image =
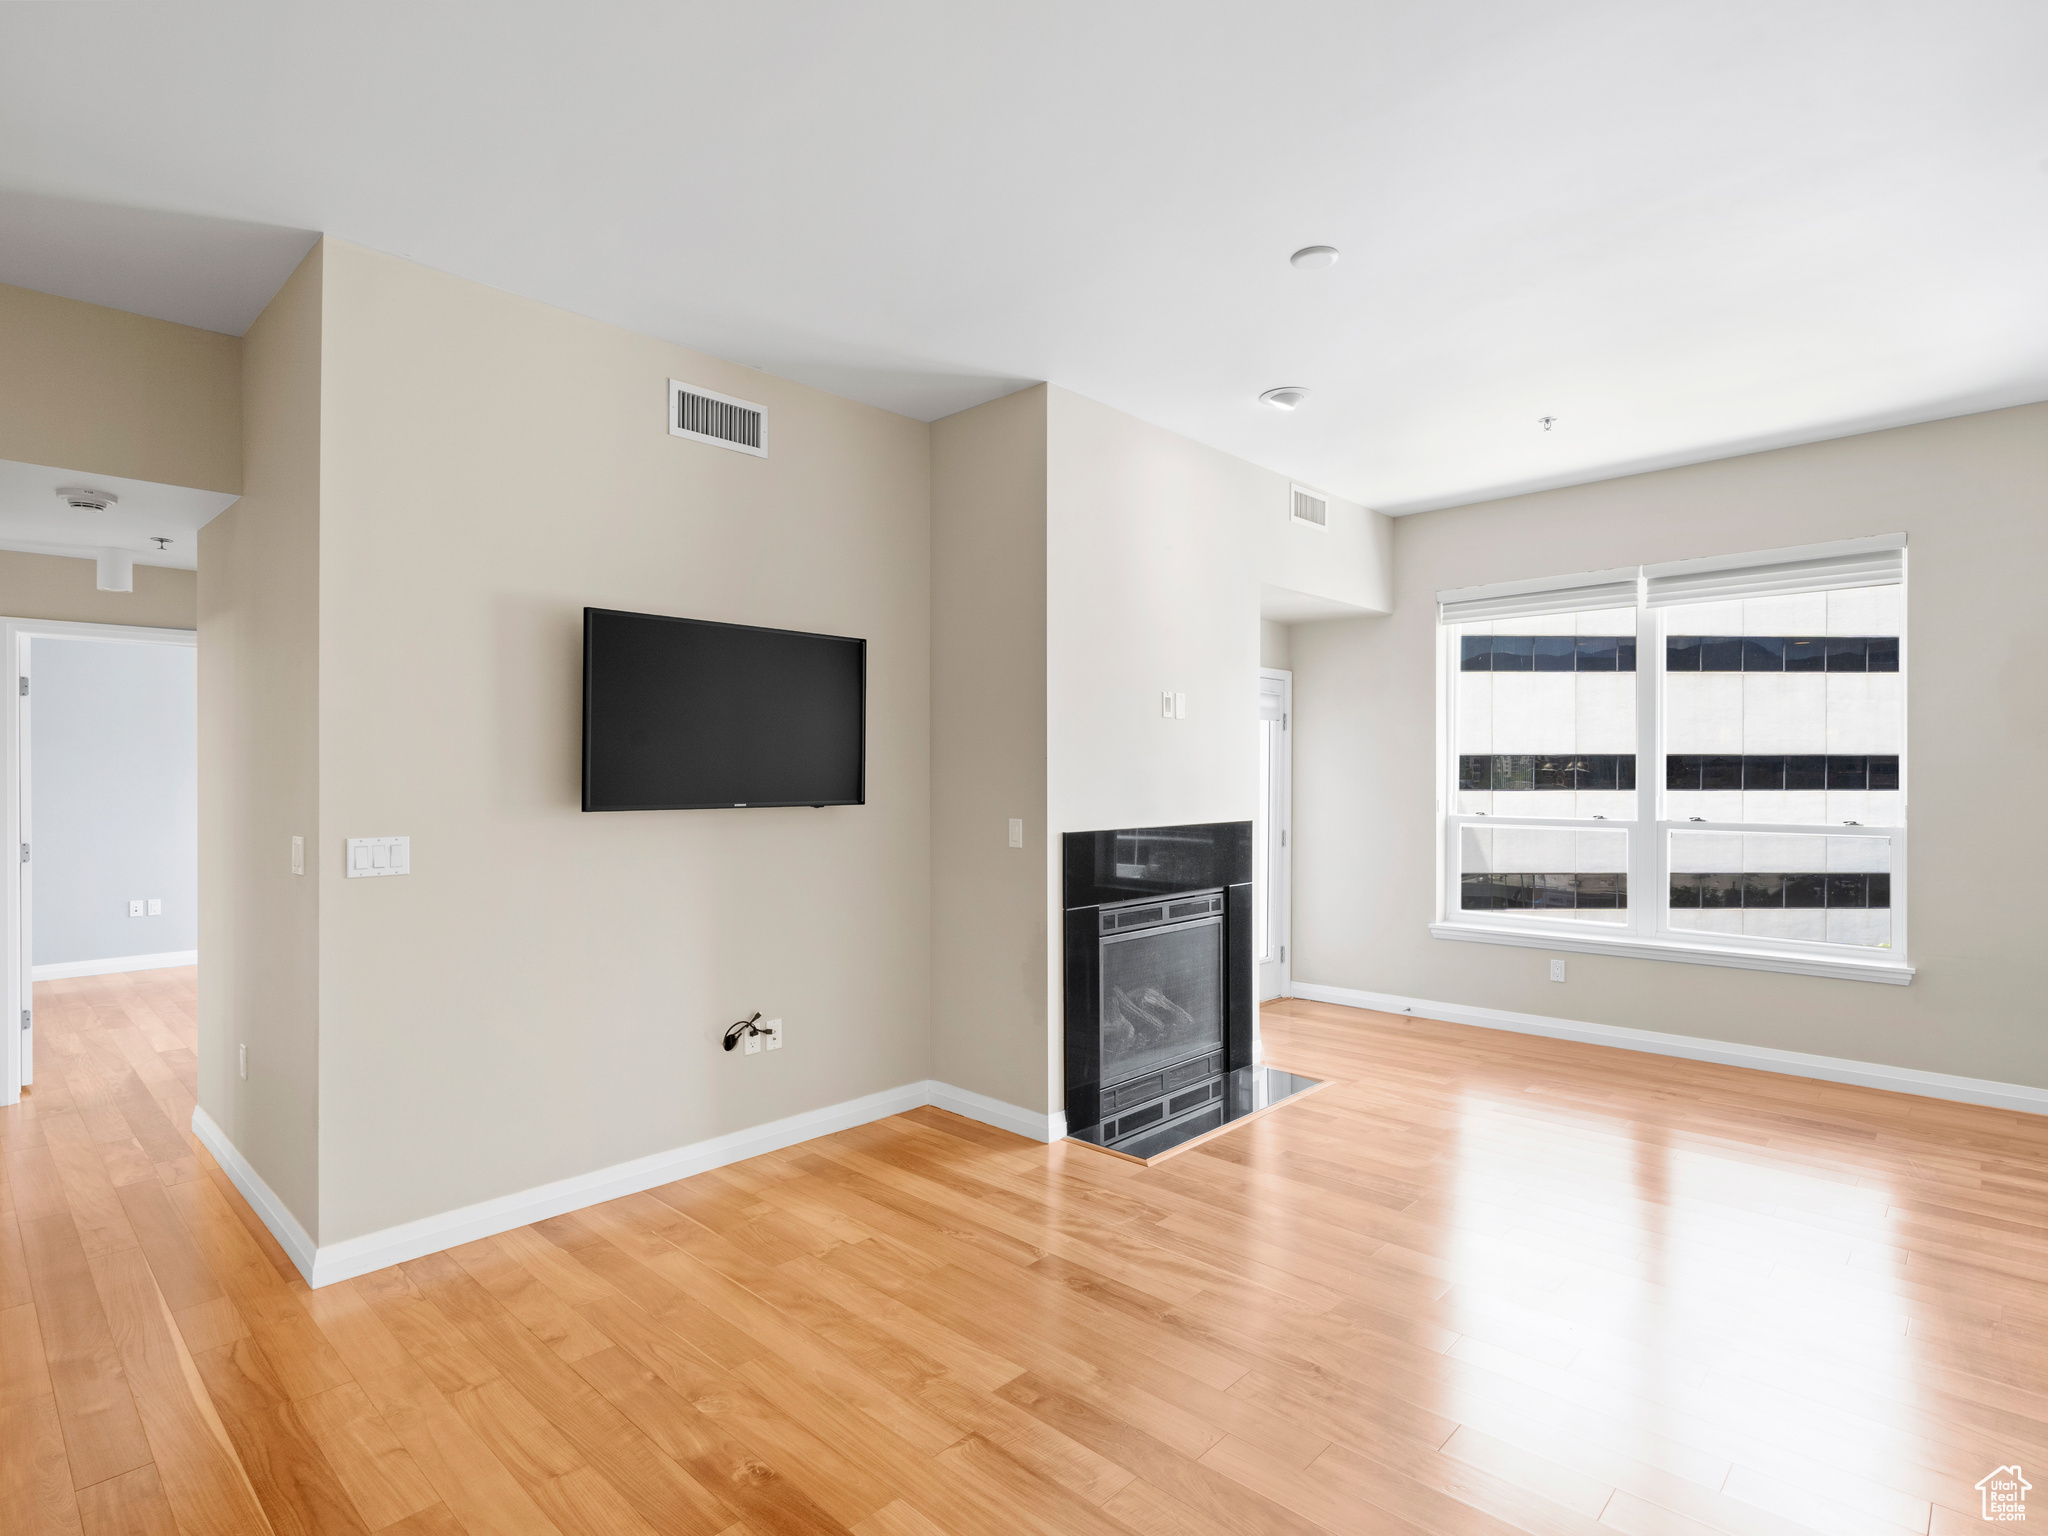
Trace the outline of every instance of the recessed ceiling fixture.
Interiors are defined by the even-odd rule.
[[[1292,265],[1302,270],[1321,270],[1334,265],[1339,259],[1340,254],[1337,248],[1327,245],[1313,245],[1295,251],[1289,258]]]
[[[86,487],[60,487],[54,493],[74,510],[104,511],[119,501],[116,494]]]
[[[1282,386],[1262,392],[1259,399],[1279,410],[1292,411],[1304,400],[1309,392],[1306,388],[1297,386]]]

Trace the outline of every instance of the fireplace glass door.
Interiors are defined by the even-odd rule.
[[[1220,915],[1101,937],[1101,1080],[1106,1087],[1221,1047],[1224,1034],[1224,922]]]

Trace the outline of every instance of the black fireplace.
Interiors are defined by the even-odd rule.
[[[1251,1066],[1256,1003],[1252,943],[1252,828],[1249,821],[1066,834],[1063,840],[1066,1107],[1068,1134],[1139,1155],[1225,1123],[1232,1073]]]

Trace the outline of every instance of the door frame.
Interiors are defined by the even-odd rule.
[[[1278,933],[1280,988],[1276,998],[1291,997],[1292,734],[1291,729],[1293,678],[1292,670],[1259,668],[1259,680],[1280,682],[1282,725],[1279,738],[1279,759],[1273,797],[1277,829],[1282,833],[1278,848],[1268,849],[1268,901],[1274,908],[1273,924]]]
[[[18,854],[32,825],[29,761],[32,688],[23,686],[30,678],[31,641],[36,638],[196,646],[197,631],[42,619],[0,618],[0,638],[16,686],[10,690],[9,708],[0,708],[0,800],[4,805],[10,875],[0,881],[0,930],[4,930],[4,960],[0,960],[0,999],[6,1000],[0,1031],[6,1037],[4,1080],[0,1080],[0,1105],[17,1103],[23,1087],[32,1085],[34,1057],[32,935],[33,860],[23,861]],[[27,1029],[20,1024],[25,1015],[31,1022]]]

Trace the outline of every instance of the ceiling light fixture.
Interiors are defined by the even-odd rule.
[[[1322,270],[1334,265],[1339,259],[1340,254],[1337,248],[1327,245],[1313,245],[1295,251],[1289,258],[1292,265],[1301,270]]]
[[[127,550],[103,548],[97,554],[96,583],[98,590],[110,592],[133,592],[132,556]]]
[[[1284,386],[1268,390],[1259,396],[1260,400],[1279,410],[1292,411],[1304,400],[1309,392],[1306,388],[1297,386]]]

